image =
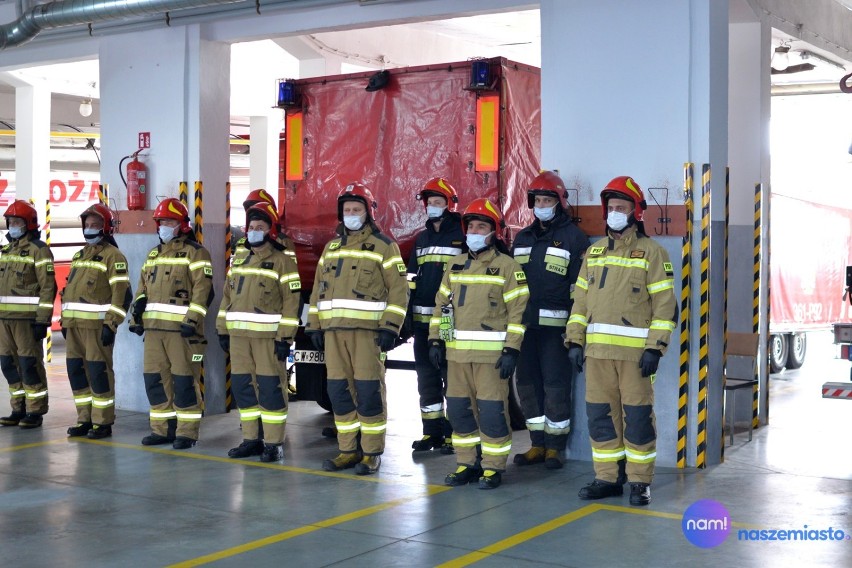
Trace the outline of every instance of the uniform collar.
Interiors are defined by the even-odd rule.
[[[469,258],[480,261],[489,261],[493,259],[497,255],[497,251],[493,243],[478,253],[471,252],[473,251],[468,251]]]
[[[616,239],[612,238],[611,233],[608,228],[607,233],[609,241],[609,248],[610,250],[624,246],[631,246],[637,237],[637,226],[634,224],[625,229],[621,234],[621,239]]]

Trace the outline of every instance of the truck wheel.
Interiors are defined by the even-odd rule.
[[[788,336],[788,355],[786,363],[786,367],[789,369],[799,369],[803,364],[805,359],[807,347],[806,333],[795,333]]]
[[[769,351],[769,361],[770,373],[778,373],[783,370],[788,358],[788,344],[786,336],[781,334],[770,334]]]

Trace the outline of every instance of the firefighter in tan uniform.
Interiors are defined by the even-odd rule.
[[[576,283],[572,312],[566,327],[566,344],[572,364],[582,368],[585,345],[586,381],[586,405],[595,479],[578,493],[581,499],[590,500],[622,495],[625,481],[631,482],[630,504],[639,506],[649,504],[656,453],[656,434],[653,407],[653,384],[659,361],[668,346],[677,316],[677,306],[673,290],[673,270],[666,251],[657,243],[645,235],[642,220],[646,206],[641,188],[631,177],[621,176],[610,181],[601,193],[603,215],[607,222],[607,236],[596,242],[588,249]]]
[[[116,330],[125,318],[132,298],[126,258],[118,248],[113,236],[115,225],[112,211],[103,204],[94,204],[82,213],[83,236],[87,244],[74,255],[66,286],[62,292],[61,322],[63,335],[66,339],[66,366],[77,412],[77,424],[67,429],[68,436],[86,436],[92,439],[99,439],[111,436],[115,417],[113,352]]]
[[[318,264],[311,298],[306,332],[317,350],[325,351],[328,376],[328,393],[332,404],[340,453],[337,457],[323,462],[323,470],[334,471],[354,467],[357,474],[364,475],[378,472],[384,450],[387,412],[384,377],[385,352],[393,348],[405,317],[408,300],[406,269],[397,244],[379,231],[375,221],[377,205],[369,189],[361,183],[352,183],[338,195],[338,237],[327,243]],[[358,433],[363,454],[359,450]]]
[[[208,251],[195,240],[186,207],[177,199],[169,198],[159,203],[154,212],[161,244],[150,251],[142,268],[136,299],[131,309],[134,324],[130,330],[141,335],[145,331],[143,372],[150,409],[151,434],[142,439],[142,445],[157,445],[171,443],[175,449],[191,448],[197,442],[203,407],[200,391],[200,369],[206,344],[203,326],[205,316],[213,298],[211,257]]]
[[[246,252],[234,258],[225,280],[223,299],[216,319],[220,346],[231,354],[232,388],[239,411],[244,441],[228,452],[229,457],[241,458],[259,454],[261,462],[271,462],[283,459],[282,447],[288,407],[286,377],[280,374],[281,362],[286,360],[298,327],[301,287],[297,266],[277,240],[278,217],[273,204],[264,203],[251,206],[247,211]],[[263,423],[263,440],[260,436],[259,423]]]
[[[50,325],[56,291],[53,257],[49,247],[41,241],[36,211],[27,201],[15,200],[4,213],[8,230],[7,237],[9,243],[0,250],[0,367],[9,384],[11,415],[0,418],[2,426],[19,426],[26,429],[40,427],[48,408],[48,388],[44,364],[43,341]]]
[[[510,451],[512,434],[508,414],[509,381],[515,370],[525,330],[522,320],[529,296],[525,275],[518,263],[511,257],[495,231],[504,227],[502,215],[493,203],[483,197],[472,202],[461,216],[469,252],[455,257],[449,262],[435,299],[435,311],[430,321],[430,358],[437,369],[446,359],[448,367],[447,411],[453,430],[453,442],[457,458],[457,469],[445,477],[445,484],[451,486],[463,485],[478,479],[479,489],[494,489],[500,485]]]

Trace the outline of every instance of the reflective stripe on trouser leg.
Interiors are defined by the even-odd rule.
[[[624,459],[623,421],[617,364],[621,361],[605,360],[587,357],[585,364],[586,386],[586,406],[593,464],[596,478],[603,481],[614,483],[618,480],[618,462]]]
[[[620,383],[625,426],[624,433],[627,478],[629,482],[651,483],[654,475],[656,452],[656,439],[655,418],[653,410],[654,392],[650,378],[641,376],[641,371],[635,362],[620,361]]]
[[[452,361],[448,361],[447,410],[447,414],[453,429],[452,439],[456,455],[456,460],[459,465],[472,466],[476,465],[479,460],[479,449],[481,442],[479,427],[475,413],[477,409],[475,397],[476,396],[473,372],[474,363],[459,363]]]
[[[498,370],[494,368],[494,363],[473,363],[473,370],[478,410],[478,416],[482,453],[482,468],[500,471],[505,470],[508,457],[511,450],[512,432],[509,425],[508,408],[509,382],[500,378]]]
[[[257,396],[257,385],[252,376],[255,370],[255,366],[251,350],[251,338],[232,336],[230,342],[232,392],[236,405],[239,410],[243,439],[248,440],[258,440],[260,436],[260,409]]]
[[[169,436],[168,425],[168,420],[177,418],[173,403],[174,393],[170,361],[165,350],[164,341],[167,335],[173,335],[169,332],[150,330],[145,333],[143,345],[143,370],[146,392],[150,407],[150,425],[153,433],[163,436]]]

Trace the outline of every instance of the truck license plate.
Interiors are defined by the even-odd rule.
[[[321,364],[325,364],[325,353],[321,351],[307,350],[294,350],[294,363]]]

